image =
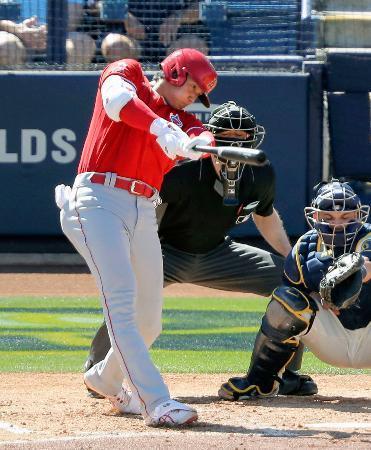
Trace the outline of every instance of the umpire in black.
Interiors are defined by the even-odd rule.
[[[281,284],[283,271],[284,259],[292,248],[281,220],[273,205],[275,194],[275,177],[273,168],[270,164],[260,167],[252,166],[211,156],[197,161],[185,162],[176,167],[166,175],[161,191],[162,204],[157,207],[159,231],[163,253],[165,287],[173,283],[190,283],[216,289],[269,296],[277,285]],[[208,127],[215,137],[216,145],[256,148],[261,144],[265,134],[264,128],[257,124],[254,116],[234,102],[230,101],[216,108],[211,114]],[[317,393],[317,386],[311,378],[296,372],[300,369],[303,351],[302,347],[283,375],[283,383],[280,387],[280,394],[309,395]],[[235,241],[227,235],[229,228],[251,216],[262,237],[278,254]],[[110,347],[110,343],[104,323],[92,341],[89,357],[85,365],[85,371],[104,358]]]

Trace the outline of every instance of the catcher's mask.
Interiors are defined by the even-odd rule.
[[[310,207],[305,207],[305,214],[307,221],[312,228],[316,229],[326,246],[332,250],[333,255],[337,255],[350,251],[357,234],[367,220],[370,207],[366,205],[362,205],[358,196],[353,190],[349,184],[340,181],[336,179],[332,179],[329,183],[322,183],[314,189],[318,188],[317,193]],[[320,218],[322,212],[345,212],[354,213],[353,217],[349,220],[344,220],[344,222],[335,224]]]
[[[257,125],[255,117],[244,108],[239,106],[234,101],[229,101],[214,109],[206,126],[213,134],[216,142],[216,146],[223,146],[253,148],[258,148],[263,141],[265,134],[265,130],[263,126]],[[221,165],[221,175],[223,183],[223,196],[224,204],[233,206],[238,204],[238,191],[239,183],[245,164],[235,161],[216,158],[217,162]],[[223,132],[227,132],[233,130],[243,132],[240,137],[223,136]]]

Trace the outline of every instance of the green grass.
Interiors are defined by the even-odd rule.
[[[163,333],[153,346],[151,353],[155,362],[162,372],[195,373],[243,373],[248,365],[254,341],[267,301],[260,299],[224,298],[166,298],[163,316]],[[0,372],[80,372],[88,352],[91,340],[102,321],[102,313],[98,300],[94,298],[48,298],[20,297],[22,298],[0,298]],[[339,369],[326,365],[313,356],[310,352],[305,352],[302,371],[308,373],[371,373],[370,370],[351,370]]]

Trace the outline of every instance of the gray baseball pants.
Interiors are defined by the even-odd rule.
[[[61,225],[65,234],[84,258],[94,277],[99,290],[105,321],[107,325],[111,350],[96,370],[104,386],[104,394],[115,395],[119,390],[124,376],[129,383],[132,391],[137,393],[142,402],[145,414],[151,413],[157,405],[169,399],[169,391],[158,370],[151,360],[148,349],[161,332],[162,292],[162,258],[154,206],[151,199],[133,195],[124,190],[111,187],[111,174],[106,175],[107,184],[103,185],[91,183],[92,173],[84,173],[77,176],[71,194],[61,210]]]
[[[164,287],[176,283],[189,283],[216,289],[229,291],[250,293],[268,297],[276,286],[282,284],[282,277],[284,261],[282,257],[272,254],[266,251],[246,244],[238,243],[227,237],[222,243],[212,250],[203,254],[194,254],[181,251],[165,243],[162,243],[164,274]],[[89,356],[85,366],[86,370],[95,364],[104,359],[110,347],[110,343],[105,322],[97,332],[92,342]],[[298,370],[301,364],[302,352],[298,352],[298,361],[290,365],[291,370]]]

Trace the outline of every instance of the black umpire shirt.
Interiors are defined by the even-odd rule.
[[[211,158],[205,158],[200,160],[183,163],[173,169],[165,176],[160,195],[167,207],[159,228],[160,240],[182,251],[196,254],[205,253],[213,249],[223,241],[226,233],[235,223],[243,207],[254,202],[258,202],[253,211],[257,214],[263,216],[272,215],[275,192],[275,178],[273,169],[270,164],[262,167],[245,166],[241,179],[238,198],[239,206],[227,206],[223,205],[222,184],[214,168]]]

